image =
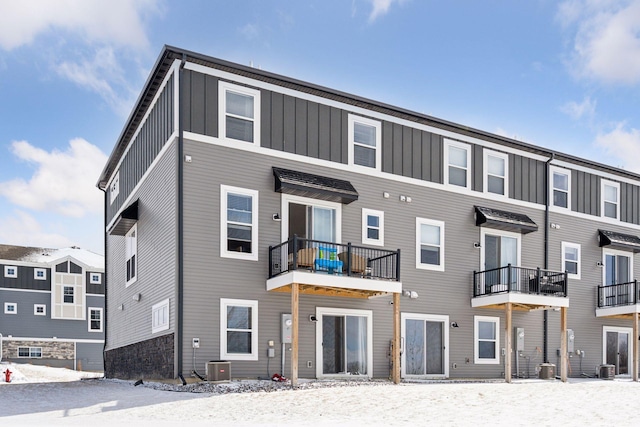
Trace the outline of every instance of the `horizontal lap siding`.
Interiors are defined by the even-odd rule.
[[[138,280],[130,286],[125,287],[125,236],[107,235],[108,271],[108,349],[116,348],[174,331],[175,326],[177,273],[177,180],[176,167],[177,143],[172,144],[134,196],[139,199],[137,230],[138,234],[137,247]],[[151,307],[166,298],[170,298],[170,330],[151,335]],[[141,294],[139,302],[133,300],[134,294]],[[122,303],[123,309],[118,308]]]

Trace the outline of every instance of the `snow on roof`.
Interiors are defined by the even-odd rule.
[[[89,267],[100,269],[104,269],[104,256],[95,253],[75,246],[59,249],[27,247],[8,245],[0,245],[0,259],[37,263],[50,263],[68,256],[84,264]]]

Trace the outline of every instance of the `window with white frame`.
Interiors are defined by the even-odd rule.
[[[101,284],[101,274],[99,273],[90,273],[90,284]]]
[[[103,332],[103,323],[102,318],[103,308],[89,307],[88,310],[89,314],[88,319],[89,317],[88,332]]]
[[[362,210],[362,243],[365,244],[379,246],[384,246],[384,211],[373,210],[364,208]]]
[[[34,280],[46,280],[47,276],[47,274],[46,276],[47,270],[43,268],[35,268],[34,271]]]
[[[508,196],[508,180],[507,176],[508,172],[508,156],[507,154],[484,150],[484,184],[483,188],[486,193],[491,193],[501,195]]]
[[[221,256],[224,257],[251,260],[258,260],[258,191],[221,185]]]
[[[125,237],[125,245],[126,267],[126,287],[133,283],[137,280],[137,266],[138,262],[137,257],[137,223],[128,232]]]
[[[601,212],[604,217],[615,219],[620,219],[620,205],[619,201],[620,197],[620,183],[602,180],[601,189]]]
[[[253,143],[259,146],[260,102],[260,92],[257,90],[237,85],[222,81],[219,82],[219,96],[220,120],[219,125],[221,137],[234,140]]]
[[[567,271],[569,278],[576,279],[580,279],[581,269],[581,245],[573,243],[565,242],[561,242],[562,254],[562,259],[563,271]]]
[[[119,194],[119,170],[115,175],[109,187],[110,203],[110,204],[114,204],[113,203]]]
[[[34,304],[34,315],[39,316],[46,316],[46,305],[44,304]]]
[[[553,167],[550,168],[551,173],[552,193],[551,197],[553,205],[554,206],[562,208],[570,209],[571,197],[570,199],[571,178],[571,174],[569,170]]]
[[[380,170],[381,156],[381,122],[353,115],[348,115],[349,150],[348,159],[349,165],[360,166]]]
[[[471,147],[467,144],[462,143],[455,141],[445,140],[445,181],[446,184],[458,186],[466,188],[470,188],[471,184]]]
[[[499,346],[500,338],[500,319],[497,317],[474,316],[474,362],[477,364],[500,364]]]
[[[444,247],[444,222],[421,218],[416,218],[416,268],[443,271],[445,266],[444,259],[445,254]]]
[[[220,336],[220,358],[224,360],[258,360],[258,301],[252,300],[220,299],[220,323],[221,327]]]
[[[17,303],[9,302],[5,302],[4,305],[4,314],[17,314]]]
[[[73,286],[64,286],[63,289],[63,302],[67,304],[73,304],[74,302],[74,297],[75,291]]]
[[[166,299],[152,306],[152,333],[163,331],[169,329],[169,299]]]
[[[4,277],[7,278],[17,278],[18,276],[18,267],[16,266],[4,266]]]
[[[42,356],[42,347],[18,347],[18,358],[41,358]]]

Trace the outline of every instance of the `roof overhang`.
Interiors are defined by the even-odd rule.
[[[598,236],[599,246],[602,247],[607,246],[611,248],[629,251],[636,253],[640,252],[640,239],[638,236],[603,230],[598,230]]]
[[[275,191],[282,193],[347,204],[357,200],[359,196],[352,184],[348,181],[302,172],[273,167],[273,172],[275,179]]]
[[[518,232],[524,234],[539,230],[537,224],[526,215],[512,212],[477,206],[475,206],[475,218],[477,226],[484,226],[501,230]]]
[[[112,235],[116,235],[125,236],[129,231],[136,223],[138,219],[138,199],[132,203],[125,209],[122,212],[118,217],[110,229],[108,230],[108,234]]]

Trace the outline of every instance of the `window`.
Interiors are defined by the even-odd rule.
[[[90,273],[90,284],[101,284],[101,274],[97,273]]]
[[[258,192],[256,191],[222,185],[221,190],[221,256],[224,257],[251,260],[258,260]]]
[[[508,155],[501,153],[485,150],[484,155],[484,191],[487,192],[507,196],[508,194],[508,182],[507,178],[508,164]]]
[[[18,358],[41,358],[42,356],[42,347],[18,347]]]
[[[620,213],[619,201],[620,185],[619,183],[602,180],[601,192],[602,196],[601,195],[602,200],[601,207],[602,216],[614,219],[619,219],[619,211]]]
[[[152,306],[152,333],[163,331],[169,329],[169,299],[166,299]]]
[[[569,209],[571,201],[570,199],[571,177],[570,171],[555,167],[551,167],[552,198],[551,196],[553,206]]]
[[[603,250],[604,265],[603,280],[605,286],[628,283],[632,281],[633,263],[633,259],[632,254],[627,252],[608,249]]]
[[[110,200],[110,204],[114,204],[113,203],[119,194],[119,170],[115,175],[109,187]]]
[[[243,86],[234,85],[226,82],[220,81],[219,85],[220,95],[219,101],[220,115],[220,135],[225,138],[252,143],[259,145],[260,101],[260,92]]]
[[[99,308],[89,307],[89,319],[88,332],[102,332],[103,328],[102,321],[102,315],[103,309]]]
[[[4,305],[4,314],[17,314],[17,303],[7,302],[5,302]]]
[[[17,278],[18,276],[18,270],[17,266],[4,266],[4,277],[7,278]]]
[[[446,140],[445,141],[445,164],[447,165],[444,171],[446,184],[458,186],[466,188],[470,188],[471,184],[470,176],[471,154],[471,147],[467,144]]]
[[[47,270],[42,268],[35,268],[34,271],[34,280],[46,280],[47,275],[46,274]]]
[[[137,225],[136,223],[126,235],[125,237],[126,265],[126,287],[133,283],[137,280]]]
[[[46,316],[46,305],[44,304],[34,304],[34,315],[39,316]]]
[[[63,289],[63,302],[66,303],[73,304],[74,302],[74,287],[72,286],[64,286]]]
[[[380,170],[381,156],[381,122],[352,115],[348,115],[348,122],[349,148],[349,165],[355,165]]]
[[[362,243],[365,244],[379,246],[384,246],[384,212],[380,211],[362,208]]]
[[[476,364],[499,364],[499,347],[500,335],[499,318],[495,317],[474,316],[474,355]]]
[[[580,279],[581,246],[578,244],[570,243],[566,242],[562,242],[562,259],[563,271],[568,272],[569,278],[576,279]]]
[[[444,222],[420,218],[416,218],[416,268],[433,270],[444,271]]]
[[[221,330],[220,337],[220,358],[232,360],[258,360],[258,302],[249,300],[220,299]]]

